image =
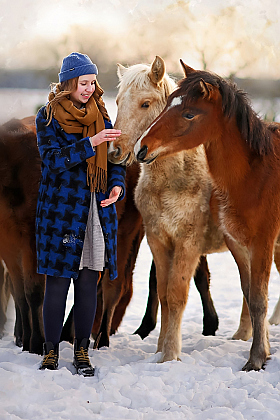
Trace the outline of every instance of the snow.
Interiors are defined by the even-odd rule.
[[[132,333],[139,325],[145,310],[148,288],[148,276],[152,257],[145,238],[139,252],[134,275],[134,294],[118,332],[110,340],[110,347],[93,351],[91,342],[89,353],[91,361],[96,367],[96,377],[86,378],[76,375],[72,366],[73,346],[66,342],[60,344],[59,370],[55,371],[38,371],[41,356],[24,352],[14,344],[13,335],[14,309],[12,299],[9,304],[5,336],[0,342],[0,420],[16,420],[20,419],[35,420],[55,419],[78,420],[96,419],[175,420],[232,420],[252,419],[269,420],[280,418],[280,385],[279,381],[280,357],[279,343],[280,339],[279,326],[270,326],[271,357],[265,369],[258,372],[242,372],[241,368],[248,358],[251,342],[232,341],[231,337],[238,327],[242,298],[237,268],[229,252],[207,256],[211,274],[211,291],[219,318],[219,329],[216,336],[204,337],[202,333],[202,309],[199,296],[192,279],[189,297],[182,324],[182,349],[181,360],[157,364],[160,354],[155,354],[160,325],[160,316],[155,330],[143,341]],[[273,265],[269,287],[269,317],[279,297],[279,275]],[[70,289],[67,305],[67,312],[73,303],[73,288]]]

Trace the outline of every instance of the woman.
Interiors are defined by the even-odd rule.
[[[46,274],[46,287],[43,311],[45,342],[43,348],[44,356],[40,369],[58,369],[59,342],[64,318],[67,295],[72,277],[74,285],[74,322],[75,328],[74,363],[77,373],[86,376],[94,376],[94,370],[88,356],[89,339],[94,319],[96,308],[97,283],[99,274],[104,268],[108,268],[111,281],[117,277],[116,257],[117,219],[114,203],[125,195],[125,168],[119,165],[113,165],[107,161],[107,142],[114,140],[121,134],[120,130],[113,129],[102,98],[103,91],[96,80],[98,69],[86,54],[72,53],[63,59],[58,83],[53,88],[47,104],[38,111],[36,122],[38,146],[42,161],[42,174],[38,197],[36,221],[36,237],[38,273]]]

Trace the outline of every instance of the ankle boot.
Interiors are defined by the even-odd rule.
[[[52,342],[45,342],[43,345],[43,353],[44,357],[42,362],[39,368],[41,370],[47,369],[52,370],[57,370],[58,366],[59,345],[59,344],[54,345]]]
[[[77,339],[74,340],[74,357],[73,364],[75,367],[78,374],[85,376],[94,376],[94,371],[96,370],[92,367],[88,354],[88,349],[90,341],[89,339],[85,338],[84,339],[77,341]]]

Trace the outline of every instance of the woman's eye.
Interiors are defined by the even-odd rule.
[[[145,102],[140,106],[143,108],[148,108],[150,105],[150,103],[146,101],[147,102]]]
[[[194,117],[194,115],[190,113],[187,113],[183,114],[183,117],[187,119],[193,119]]]

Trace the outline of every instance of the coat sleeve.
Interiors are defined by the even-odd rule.
[[[45,107],[42,107],[38,112],[36,119],[37,141],[40,155],[43,163],[52,173],[60,173],[69,169],[87,159],[95,155],[95,154],[88,137],[76,141],[66,146],[62,147],[59,142],[59,136],[53,124],[47,125],[47,121],[45,111]]]
[[[122,193],[118,200],[119,201],[123,199],[125,195],[125,185],[126,167],[119,164],[113,164],[109,162],[108,163],[108,171],[107,188],[109,192],[111,191],[114,186],[118,186],[122,187]],[[113,128],[111,121],[108,121],[104,120],[105,124],[105,128]]]
[[[122,187],[122,193],[118,200],[118,201],[124,198],[125,194],[125,185],[126,167],[119,164],[113,164],[109,162],[108,163],[108,171],[107,188],[109,192],[111,191],[114,186],[118,186]]]

